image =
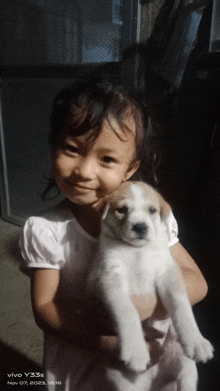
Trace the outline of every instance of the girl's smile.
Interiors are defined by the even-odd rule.
[[[111,193],[119,186],[121,182],[125,181],[131,177],[138,167],[139,162],[133,160],[135,155],[135,130],[133,125],[131,131],[127,130],[125,134],[120,128],[116,121],[112,122],[104,121],[101,132],[93,144],[88,145],[85,135],[75,137],[67,136],[55,152],[53,168],[53,172],[57,186],[70,201],[76,204],[85,205],[94,205],[106,195]],[[131,127],[131,121],[129,121],[129,127]],[[114,126],[114,131],[111,127]]]
[[[80,192],[84,193],[85,192],[94,190],[95,192],[95,187],[94,189],[89,187],[80,185],[78,183],[74,183],[76,184],[69,182],[67,179],[67,183],[73,188],[80,193]]]

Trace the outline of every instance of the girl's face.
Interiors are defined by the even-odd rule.
[[[89,146],[86,140],[86,135],[75,137],[67,136],[55,152],[53,164],[53,172],[57,186],[62,192],[71,202],[82,205],[94,205],[106,195],[116,190],[120,183],[129,179],[138,168],[139,162],[132,163],[136,151],[135,138],[135,130],[134,121],[130,120],[127,124],[132,131],[128,131],[124,134],[116,121],[112,120],[110,125],[108,121],[104,121],[102,130],[93,144]],[[111,124],[119,136],[119,138],[112,129]]]

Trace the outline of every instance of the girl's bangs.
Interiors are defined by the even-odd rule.
[[[64,110],[60,112],[61,116],[55,116],[52,125],[51,137],[50,140],[56,142],[50,145],[57,145],[59,139],[67,136],[76,137],[86,135],[86,140],[88,140],[88,144],[93,143],[99,135],[102,129],[104,121],[107,121],[117,136],[122,139],[126,139],[127,134],[134,131],[136,140],[137,152],[137,157],[142,143],[144,128],[144,120],[141,109],[135,100],[128,97],[126,93],[118,89],[111,87],[99,87],[85,89],[80,93],[72,91],[72,97],[70,94],[67,102],[64,106]],[[114,120],[118,123],[122,132],[123,133],[117,131],[117,127],[114,126]],[[133,123],[129,124],[130,119],[134,122],[135,128],[134,130]],[[115,119],[111,122],[111,117]],[[62,132],[59,134],[59,129]]]
[[[68,135],[67,134],[71,136],[76,137],[83,135],[86,133],[93,134],[97,134],[98,135],[100,131],[102,123],[102,119],[95,112],[91,114],[87,109],[79,106],[75,104],[71,103],[69,111],[65,119],[62,129],[66,135]]]

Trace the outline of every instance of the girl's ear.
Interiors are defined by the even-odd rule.
[[[140,161],[136,160],[138,161],[133,162],[130,166],[128,170],[125,174],[124,179],[123,177],[123,182],[127,181],[128,179],[132,177],[132,176],[138,169],[140,165]]]

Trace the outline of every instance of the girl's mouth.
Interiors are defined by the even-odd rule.
[[[95,191],[95,188],[91,188],[86,186],[84,186],[77,184],[73,184],[67,180],[68,185],[75,189],[76,191],[83,192]]]

